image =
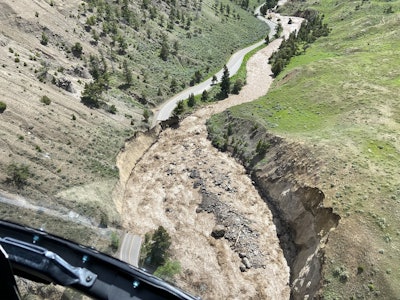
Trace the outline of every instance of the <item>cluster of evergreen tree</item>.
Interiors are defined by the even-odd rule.
[[[171,241],[171,237],[163,226],[159,226],[153,233],[146,233],[144,243],[141,250],[141,260],[140,265],[144,267],[150,271],[155,271],[154,273],[155,275],[165,279],[171,279],[175,274],[180,273],[181,267],[179,262],[171,259],[170,247],[172,243]]]
[[[197,70],[192,77],[192,78],[189,84],[190,86],[194,86],[195,84],[200,83],[203,77],[200,71]]]
[[[242,88],[244,84],[242,80],[241,79],[237,79],[234,83],[232,88],[231,89],[231,84],[229,71],[226,65],[224,67],[224,71],[221,80],[220,87],[220,91],[216,96],[217,100],[222,100],[228,97],[230,93],[235,94],[239,94],[239,93]]]
[[[161,101],[163,96],[175,93],[188,84],[192,86],[200,82],[209,71],[209,67],[195,71],[189,82],[183,82],[182,77],[171,77],[169,71],[165,71],[165,80],[171,80],[170,87],[160,85],[156,94],[153,87],[152,82],[147,81],[150,71],[143,68],[139,71],[135,64],[134,56],[137,51],[142,51],[150,45],[151,53],[157,55],[163,68],[178,61],[181,65],[189,65],[198,63],[185,56],[184,48],[178,43],[176,32],[181,36],[184,31],[187,39],[200,34],[205,27],[197,21],[202,18],[202,0],[160,0],[156,1],[146,0],[83,0],[79,7],[77,18],[85,18],[83,25],[84,29],[93,36],[90,43],[99,45],[99,50],[107,48],[98,58],[86,56],[79,42],[70,48],[73,55],[89,63],[90,72],[93,77],[93,81],[86,84],[81,95],[81,102],[91,108],[102,108],[115,114],[116,107],[109,107],[102,99],[102,94],[108,89],[115,88],[115,82],[124,81],[117,87],[124,92],[132,92],[134,86],[138,91],[135,95],[137,100],[143,104],[153,100]],[[213,4],[206,4],[213,7],[216,15],[221,15],[221,21],[237,20],[241,18],[239,13],[241,9],[250,10],[249,0],[233,0],[229,3],[214,0]],[[207,101],[211,98],[224,99],[231,93],[238,94],[244,83],[240,80],[231,84],[229,80],[229,74],[226,69],[221,85],[221,90],[217,96],[208,94],[205,90],[200,101]],[[196,106],[196,99],[190,96],[187,102],[188,106]],[[108,70],[103,56],[104,54],[111,65]],[[180,112],[181,105],[179,105],[176,113]],[[139,39],[149,40],[143,42]]]
[[[278,50],[271,55],[269,62],[272,66],[272,71],[275,77],[277,76],[289,62],[293,56],[301,54],[307,47],[307,45],[315,41],[319,37],[328,35],[330,31],[328,25],[323,23],[324,15],[321,16],[316,13],[314,14],[308,14],[307,20],[303,22],[299,31],[291,33],[288,39],[284,39],[281,44]]]
[[[93,38],[97,40],[101,37],[111,37],[111,47],[118,45],[118,54],[125,55],[128,46],[124,38],[126,27],[130,27],[137,32],[147,23],[147,19],[156,20],[158,17],[158,25],[162,28],[166,25],[167,31],[172,31],[176,24],[184,29],[189,30],[194,17],[192,15],[194,10],[196,17],[201,10],[201,2],[196,1],[189,3],[189,0],[182,1],[170,0],[164,0],[168,8],[163,11],[154,5],[148,0],[143,0],[140,7],[142,11],[141,15],[133,8],[132,1],[128,0],[107,1],[105,0],[87,0],[87,11],[93,14],[87,17],[86,25],[89,31],[91,26],[98,25],[103,29],[99,36],[96,32],[92,30]],[[168,15],[168,20],[163,19],[166,12]]]
[[[89,61],[89,71],[93,78],[93,81],[85,84],[84,89],[81,95],[81,102],[85,105],[91,108],[100,108],[101,100],[100,102],[102,92],[108,88],[109,84],[109,78],[108,67],[104,55],[99,59],[97,56],[91,55]]]
[[[225,64],[223,73],[219,86],[220,90],[214,95],[212,93],[211,98],[207,90],[204,90],[201,95],[200,99],[202,102],[223,100],[229,97],[229,94],[239,94],[241,89],[245,85],[241,78],[236,79],[232,87],[229,71],[227,66]],[[186,107],[191,108],[197,105],[197,100],[192,92],[186,100],[182,100],[178,102],[175,108],[172,113],[173,117],[179,117],[186,112]],[[193,84],[201,80],[201,75],[197,70],[192,78]],[[212,79],[212,85],[216,84],[218,80],[215,74]]]
[[[269,63],[271,64],[271,69],[274,75],[277,76],[289,62],[291,58],[299,53],[298,49],[299,41],[296,36],[295,31],[289,35],[288,39],[284,39],[279,47],[278,51],[274,52],[269,59]]]
[[[318,37],[326,36],[329,34],[330,30],[327,24],[323,23],[324,15],[320,15],[317,13],[313,14],[311,14],[311,16],[307,18],[307,21],[304,21],[297,35],[300,40],[305,42],[310,43],[314,42]]]
[[[168,61],[171,55],[178,56],[179,44],[177,40],[169,41],[167,31],[171,32],[178,26],[188,31],[191,29],[192,22],[199,17],[202,7],[202,1],[186,0],[160,0],[164,3],[163,5],[157,4],[149,0],[140,0],[138,4],[131,0],[86,0],[81,4],[83,11],[83,15],[87,18],[85,24],[85,30],[91,33],[93,38],[92,43],[109,43],[111,51],[107,52],[108,58],[114,61],[124,62],[121,77],[125,79],[126,84],[119,87],[127,88],[134,83],[134,79],[131,74],[129,58],[132,54],[132,50],[135,46],[129,40],[137,37],[142,38],[142,31],[146,29],[148,39],[158,42],[160,46],[159,51],[159,57],[164,61]],[[85,92],[82,97],[82,102],[91,107],[98,108],[100,104],[97,100],[101,94],[102,88],[98,78],[94,78],[94,82],[88,84],[85,88]],[[77,49],[73,48],[72,52],[80,57],[82,53],[82,49]],[[199,83],[199,74],[195,74],[194,83]],[[155,23],[161,31],[154,31]],[[150,20],[154,21],[151,26],[146,25]],[[170,89],[173,94],[175,89]],[[115,72],[113,67],[112,73]]]
[[[163,265],[170,256],[169,249],[171,245],[171,238],[168,233],[163,226],[159,226],[157,230],[156,230],[151,237],[151,245],[150,250],[146,259],[150,266],[155,266],[157,267]]]
[[[154,275],[162,278],[166,280],[172,279],[174,275],[179,273],[181,270],[181,266],[179,262],[171,259],[170,247],[172,243],[171,241],[171,237],[163,226],[159,226],[157,230],[153,234],[150,241],[151,245],[146,260],[149,264],[150,269],[156,268]],[[148,233],[145,237],[149,238]]]
[[[278,4],[278,0],[266,0],[264,5],[261,6],[260,11],[261,15],[266,15],[266,14],[268,10],[268,9],[272,9],[273,8]]]

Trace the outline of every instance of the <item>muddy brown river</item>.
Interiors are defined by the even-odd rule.
[[[124,164],[124,160],[129,160],[129,148],[119,159],[118,164],[126,180],[121,186],[120,195],[117,206],[122,218],[123,227],[131,232],[143,235],[161,225],[166,228],[172,239],[172,257],[180,262],[182,271],[175,279],[178,286],[205,299],[289,299],[289,269],[280,247],[271,213],[246,173],[242,165],[230,156],[215,149],[207,138],[206,121],[211,115],[222,111],[234,105],[254,100],[266,94],[272,81],[268,57],[278,48],[281,39],[272,42],[249,60],[247,66],[247,83],[239,95],[232,95],[227,99],[200,109],[182,121],[178,129],[169,129],[162,131],[154,144],[148,149],[142,145],[144,154],[137,162]],[[285,34],[299,27],[301,19],[292,18],[292,24],[288,25],[288,18],[280,16]],[[210,235],[217,224],[226,231],[223,238],[215,238]],[[140,139],[135,146],[141,148]]]

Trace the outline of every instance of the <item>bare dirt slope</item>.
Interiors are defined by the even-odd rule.
[[[125,228],[141,235],[162,225],[172,236],[174,257],[179,260],[182,266],[182,272],[177,280],[179,286],[207,299],[288,299],[290,292],[289,285],[289,270],[280,248],[271,213],[253,185],[243,167],[228,155],[217,151],[207,139],[207,131],[204,123],[208,117],[233,105],[256,99],[266,93],[272,80],[270,68],[267,63],[269,55],[278,47],[280,41],[276,40],[251,58],[248,64],[248,73],[247,84],[238,95],[232,96],[225,100],[201,109],[181,122],[179,129],[167,129],[161,133],[158,140],[144,155],[134,168],[126,186],[124,197],[117,205]],[[226,231],[223,239],[214,239],[210,234],[216,224],[224,226]],[[301,19],[296,19],[293,26],[299,26]],[[288,24],[285,17],[281,24]],[[123,162],[119,160],[119,165],[123,167]]]

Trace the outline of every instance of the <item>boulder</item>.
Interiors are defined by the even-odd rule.
[[[249,269],[253,266],[252,265],[247,257],[243,257],[242,262],[248,270]]]
[[[80,76],[78,77],[89,79],[91,76],[88,70],[85,68],[81,66],[77,66],[73,69],[72,73],[75,75]]]
[[[211,235],[213,237],[216,239],[218,239],[224,237],[226,230],[224,225],[216,225],[213,229]]]
[[[72,82],[64,77],[57,80],[57,86],[71,93],[74,93],[75,91],[72,85]]]

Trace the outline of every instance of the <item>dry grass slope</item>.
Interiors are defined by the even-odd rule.
[[[14,190],[12,186],[4,184],[7,174],[6,169],[9,164],[15,163],[28,165],[31,175],[23,193],[34,199],[40,199],[43,205],[54,205],[54,199],[50,199],[59,192],[73,186],[85,184],[92,181],[107,182],[115,179],[118,172],[114,164],[115,157],[125,138],[133,132],[129,120],[98,110],[91,110],[80,103],[80,92],[83,87],[83,83],[89,80],[73,70],[83,69],[83,62],[69,54],[67,50],[74,42],[82,43],[86,53],[97,53],[96,49],[74,32],[73,28],[79,28],[73,19],[67,17],[69,13],[75,13],[80,1],[67,1],[60,3],[54,8],[45,1],[6,1],[1,4],[0,22],[2,30],[0,36],[0,85],[2,101],[6,103],[7,107],[0,120],[0,169],[0,180],[2,188]],[[53,76],[58,79],[63,78],[72,83],[73,91],[69,92],[51,83]],[[51,42],[47,45],[41,44],[43,31]],[[47,106],[39,100],[46,95],[51,101]],[[42,79],[38,80],[39,74],[43,74]]]
[[[118,32],[127,42],[126,54],[119,53],[117,47],[113,47],[111,34],[101,34],[105,27],[104,7],[100,8],[100,3],[110,2],[117,13],[122,6],[111,1],[98,1],[99,7],[93,6],[96,1],[67,1],[27,0],[15,1],[7,0],[0,3],[0,77],[1,101],[6,104],[6,110],[0,116],[0,188],[24,195],[46,206],[54,207],[61,205],[74,209],[99,221],[104,214],[117,223],[118,219],[111,204],[112,190],[118,179],[119,171],[116,165],[116,158],[126,139],[149,125],[143,119],[143,109],[151,110],[153,104],[161,101],[173,92],[169,90],[171,78],[177,78],[179,86],[188,83],[195,70],[200,70],[204,76],[208,67],[210,74],[233,49],[259,39],[266,27],[244,10],[231,4],[232,10],[229,15],[214,13],[211,3],[205,3],[201,13],[195,11],[196,3],[188,0],[178,13],[192,18],[190,29],[182,28],[182,21],[177,20],[173,30],[167,31],[167,20],[171,3],[153,3],[158,15],[154,20],[149,17],[150,12],[135,2],[130,3],[131,11],[141,11],[146,19],[135,29],[122,22],[117,21]],[[108,106],[117,108],[115,115],[104,109],[90,109],[79,102],[85,83],[91,82],[89,56],[94,55],[100,57],[102,53],[110,71],[110,89],[103,93],[103,100]],[[11,163],[29,167],[30,176],[22,190],[7,182],[8,175],[7,168]],[[174,41],[179,40],[179,54],[171,55],[166,63],[158,57],[162,33],[167,34],[172,52]],[[213,45],[227,44],[226,51],[220,51],[213,57],[207,52],[212,50],[199,47],[202,37]],[[132,87],[124,86],[122,62],[127,59],[133,76]],[[74,54],[72,49],[78,42],[82,48],[82,56]],[[88,19],[103,15],[92,24],[88,27]],[[227,32],[240,28],[235,36],[230,38]],[[248,29],[253,23],[255,29],[248,34]],[[100,36],[95,42],[95,31]],[[159,86],[161,95],[156,95]]]

